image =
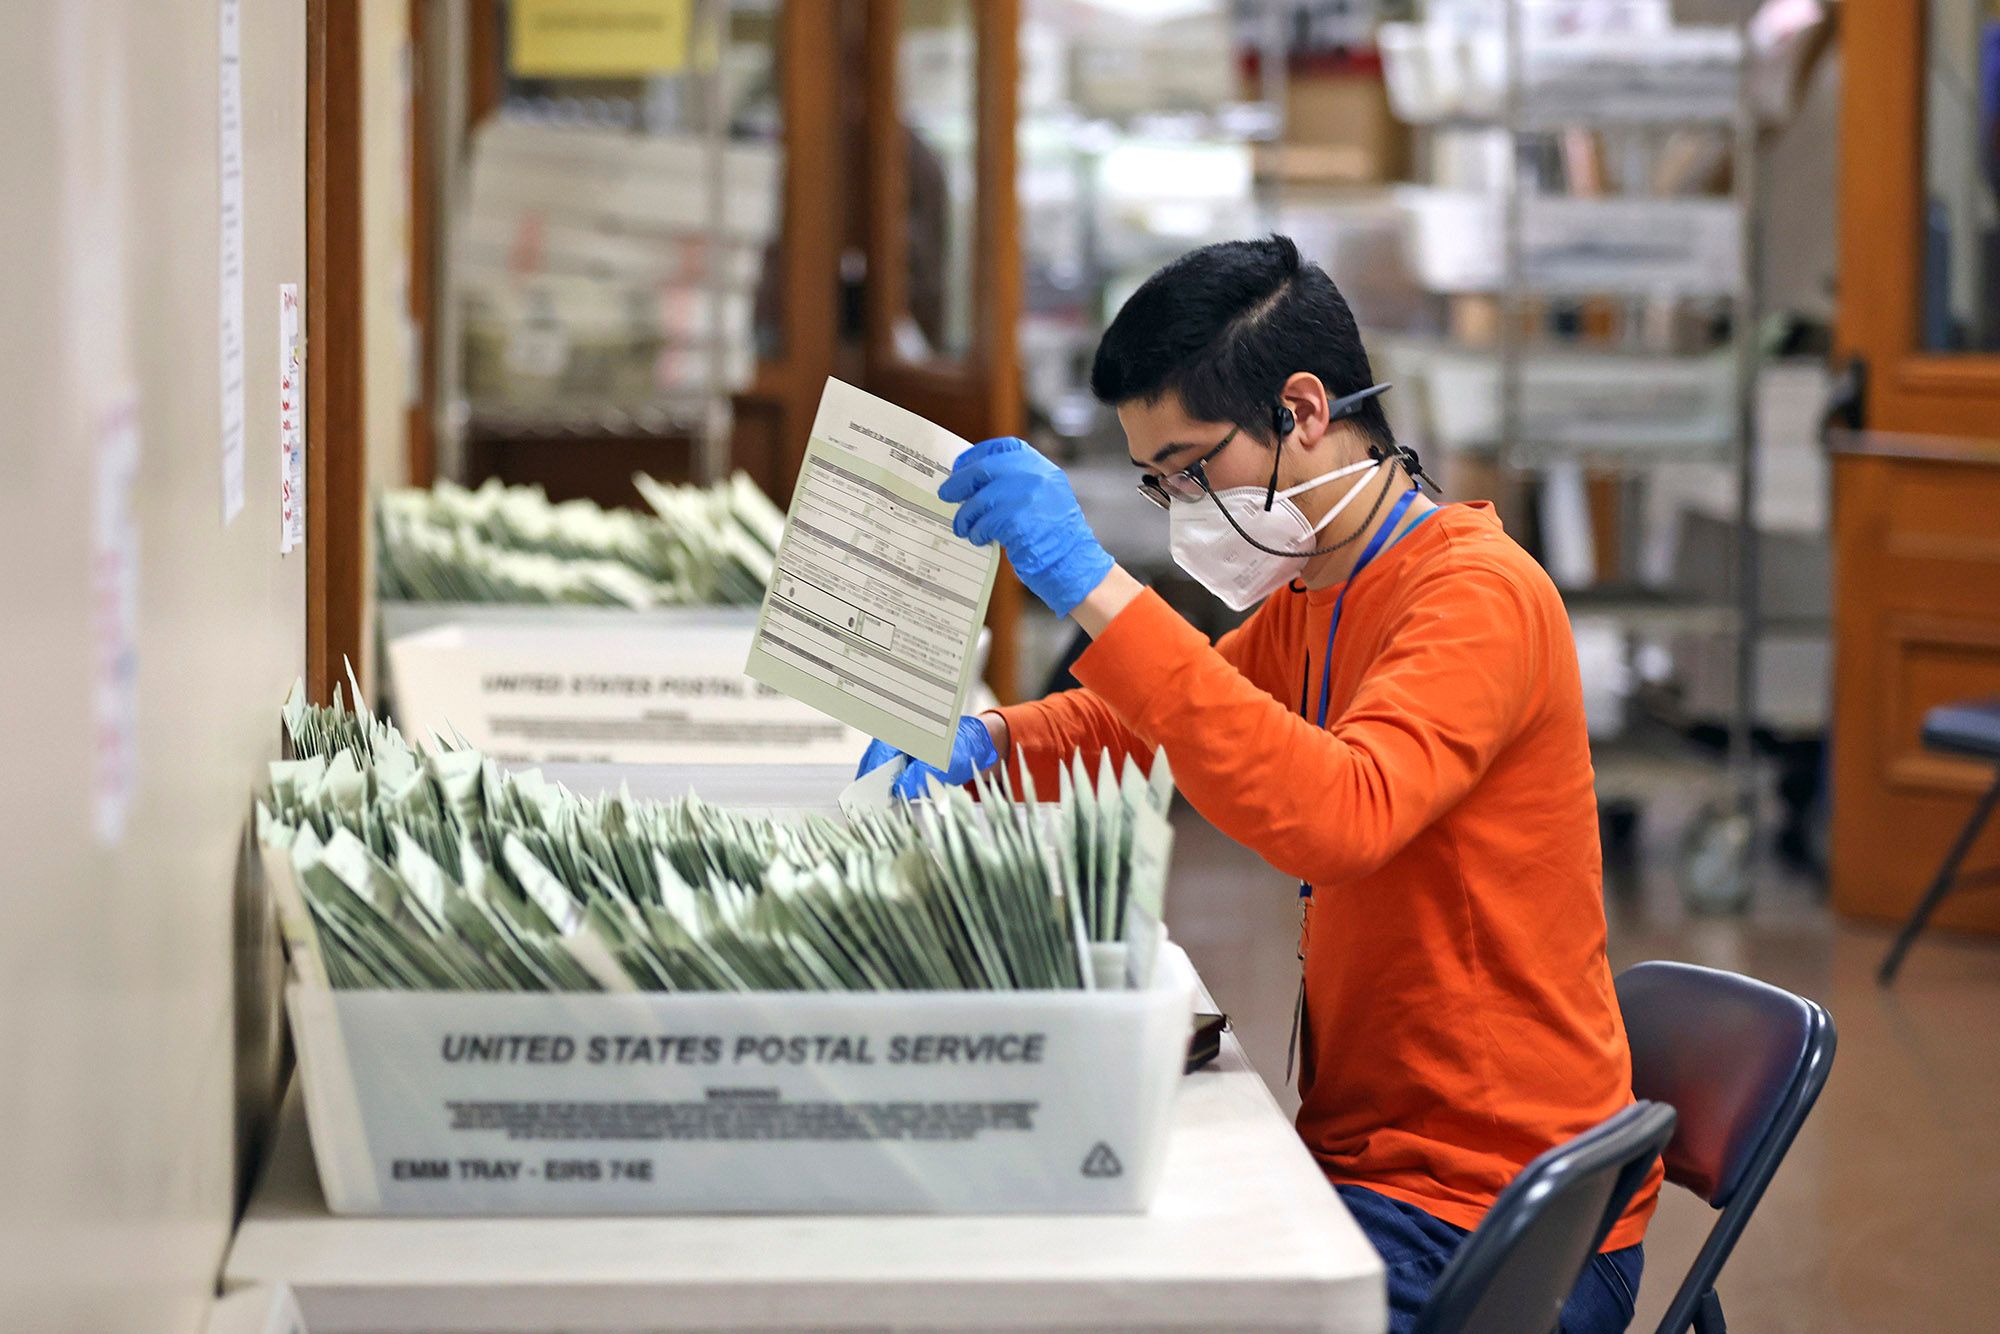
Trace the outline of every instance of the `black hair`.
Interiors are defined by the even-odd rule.
[[[1374,379],[1349,306],[1320,265],[1304,260],[1289,237],[1274,235],[1262,239],[1216,243],[1191,251],[1158,270],[1127,299],[1098,344],[1091,373],[1091,390],[1100,401],[1112,406],[1136,400],[1153,404],[1172,391],[1193,418],[1231,423],[1267,443],[1274,443],[1273,417],[1285,380],[1301,370],[1318,376],[1331,399],[1367,388]],[[1395,441],[1378,399],[1369,399],[1348,419],[1380,452],[1392,449]]]

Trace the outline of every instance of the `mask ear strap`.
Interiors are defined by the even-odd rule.
[[[1310,558],[1344,548],[1360,538],[1379,511],[1391,488],[1389,483],[1393,481],[1393,473],[1385,477],[1383,486],[1377,490],[1375,498],[1363,523],[1354,533],[1331,544],[1300,552],[1283,550],[1266,545],[1246,531],[1213,490],[1207,492],[1207,498],[1240,538],[1258,551],[1277,556]]]
[[[1425,471],[1417,452],[1407,445],[1398,442],[1394,449],[1394,454],[1397,462],[1401,463],[1414,482],[1429,489],[1433,495],[1442,495],[1441,488]]]

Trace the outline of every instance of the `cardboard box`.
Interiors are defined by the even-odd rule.
[[[1259,173],[1300,184],[1378,184],[1405,177],[1408,157],[1408,130],[1392,113],[1380,74],[1370,71],[1299,73],[1286,83],[1284,141],[1259,150]]]

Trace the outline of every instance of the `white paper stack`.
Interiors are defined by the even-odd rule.
[[[773,145],[734,141],[722,152],[720,173],[708,145],[698,137],[646,134],[501,116],[474,132],[466,205],[454,236],[453,281],[465,325],[465,386],[477,412],[637,411],[668,397],[709,393],[714,367],[721,365],[724,392],[742,388],[755,368],[752,311],[764,253],[778,226],[780,156]]]

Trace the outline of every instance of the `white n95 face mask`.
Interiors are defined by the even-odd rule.
[[[1170,507],[1170,548],[1175,563],[1233,610],[1245,611],[1296,576],[1307,563],[1313,538],[1339,515],[1372,480],[1362,475],[1316,524],[1309,521],[1290,498],[1348,475],[1373,472],[1384,460],[1368,459],[1327,473],[1276,493],[1269,511],[1265,509],[1265,486],[1231,487],[1190,500],[1175,500]]]

